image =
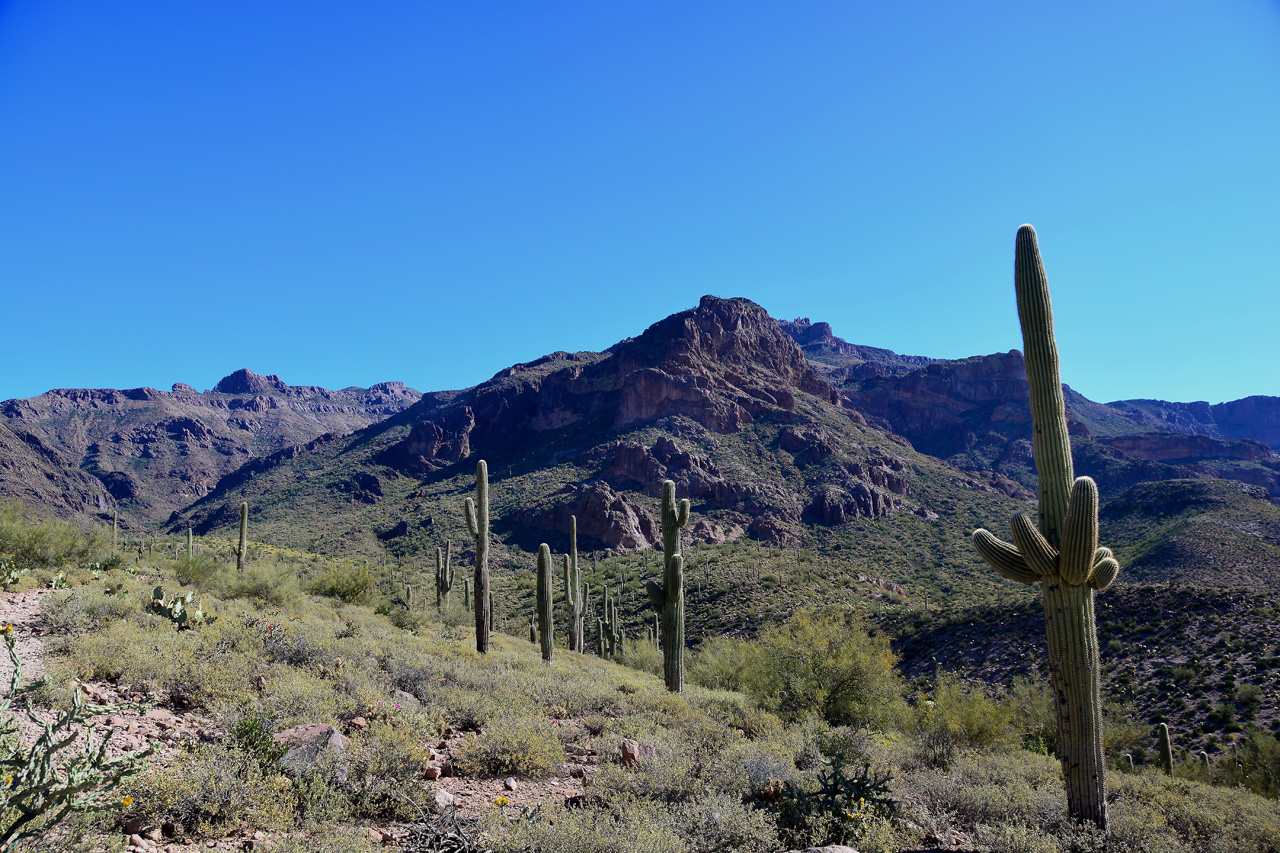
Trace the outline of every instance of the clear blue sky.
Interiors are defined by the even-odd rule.
[[[1242,0],[1207,2],[642,2],[80,2],[0,1],[0,311],[5,339],[0,398],[31,396],[53,387],[209,386],[242,365],[295,383],[342,387],[398,378],[422,390],[470,386],[508,365],[555,350],[601,349],[710,293],[756,299],[776,317],[827,320],[844,339],[910,353],[953,358],[1020,347],[1012,288],[1013,236],[1021,222],[1037,225],[1053,289],[1065,381],[1092,399],[1226,400],[1280,389],[1280,3]]]

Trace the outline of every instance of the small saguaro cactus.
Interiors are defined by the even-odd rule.
[[[468,531],[475,539],[475,563],[473,592],[475,604],[476,646],[478,652],[485,654],[489,652],[492,614],[492,599],[490,594],[488,565],[490,517],[489,512],[487,463],[482,459],[477,462],[476,477],[476,495],[474,500],[469,496],[465,501],[465,517]]]
[[[538,632],[541,644],[542,659],[548,664],[552,661],[554,646],[553,609],[553,580],[552,559],[549,546],[544,543],[540,545],[537,560],[537,572],[536,597]]]
[[[664,552],[663,564],[664,572],[663,583],[660,585],[651,580],[646,582],[646,590],[655,611],[661,618],[661,640],[664,653],[664,678],[667,689],[672,692],[681,692],[683,685],[684,620],[683,561],[680,545],[680,529],[688,525],[691,506],[687,498],[676,502],[674,481],[668,480],[663,483],[661,505],[661,522]]]
[[[413,612],[414,606],[414,590],[412,585],[406,584],[404,587],[404,598],[406,609]]]
[[[566,603],[568,610],[568,644],[571,651],[583,651],[583,631],[584,603],[581,576],[578,560],[577,541],[577,527],[576,516],[570,516],[570,548],[564,559],[564,575]]]
[[[118,534],[118,510],[113,510],[113,527],[112,550],[114,554],[119,551]]]
[[[463,602],[465,610],[470,611],[471,605],[470,580],[465,578],[463,580],[463,591],[464,597]]]
[[[530,640],[531,644],[537,644],[538,640],[537,627],[536,620],[531,618],[529,627],[530,633]]]
[[[454,583],[455,572],[451,564],[451,540],[446,540],[446,548],[443,552],[438,546],[436,550],[436,587],[437,607],[442,610],[448,603],[449,595]]]
[[[614,658],[622,652],[624,637],[620,617],[618,613],[617,601],[616,597],[611,596],[606,588],[604,596],[603,610],[604,615],[600,622],[604,652],[602,656],[610,658]]]
[[[188,559],[194,559],[195,555],[195,549],[192,528],[189,526],[187,536],[187,553]]]
[[[240,517],[239,524],[239,539],[238,546],[235,552],[236,556],[237,571],[243,574],[247,552],[247,529],[248,507],[247,502],[242,502],[239,513]]]
[[[1158,747],[1162,771],[1167,775],[1172,775],[1172,769],[1173,761],[1172,748],[1169,731],[1167,724],[1162,722],[1158,727]]]
[[[975,530],[972,543],[986,562],[1003,577],[1025,584],[1041,582],[1046,621],[1050,673],[1057,710],[1060,759],[1067,790],[1068,811],[1075,820],[1089,820],[1106,833],[1108,826],[1105,759],[1103,747],[1099,652],[1094,618],[1094,592],[1110,586],[1120,569],[1110,550],[1098,544],[1098,489],[1092,478],[1074,476],[1048,284],[1033,227],[1024,224],[1017,233],[1015,256],[1015,291],[1022,334],[1033,430],[1033,454],[1038,477],[1038,520],[1018,512],[1011,520],[1013,543],[1005,543],[984,529]]]

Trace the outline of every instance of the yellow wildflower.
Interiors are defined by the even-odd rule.
[[[507,806],[510,802],[510,801],[506,796],[500,796],[495,799],[494,803],[500,806]]]
[[[131,806],[133,802],[133,798],[130,796],[125,796],[122,801],[122,806],[127,807]]]

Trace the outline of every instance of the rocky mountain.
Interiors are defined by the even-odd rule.
[[[249,501],[254,531],[272,541],[318,550],[373,554],[389,551],[410,559],[449,538],[466,541],[459,507],[472,486],[476,458],[488,460],[499,564],[523,565],[540,540],[562,548],[570,514],[578,516],[582,547],[644,555],[658,542],[657,501],[661,481],[669,477],[694,503],[693,543],[755,542],[776,549],[812,552],[835,587],[876,583],[907,599],[935,595],[985,600],[1011,590],[975,558],[966,536],[976,526],[998,527],[1035,497],[1026,384],[1019,352],[943,362],[844,344],[824,325],[802,320],[780,324],[749,300],[706,297],[698,305],[600,353],[557,353],[511,367],[471,389],[426,394],[411,407],[349,436],[325,437],[250,461],[170,521],[170,529],[230,530],[240,500]],[[1236,555],[1237,574],[1253,569],[1270,579],[1280,565],[1269,530],[1239,522],[1253,504],[1265,506],[1275,470],[1272,450],[1249,439],[1190,436],[1142,428],[1129,413],[1068,393],[1079,472],[1096,475],[1109,501],[1144,483],[1235,480],[1229,508],[1214,490],[1193,492],[1177,514],[1146,498],[1130,512],[1109,516],[1122,537],[1103,537],[1129,560],[1142,558],[1141,546],[1169,526],[1185,526],[1187,511],[1223,535],[1215,546]],[[1162,572],[1185,579],[1203,568],[1204,553],[1174,544]]]
[[[289,386],[274,375],[260,376],[244,368],[222,379],[211,391],[199,392],[187,384],[175,384],[169,393],[151,389],[59,389],[31,398],[0,402],[6,434],[19,437],[27,449],[19,455],[4,454],[7,466],[0,475],[0,491],[15,495],[37,495],[48,489],[63,496],[40,504],[69,512],[110,512],[109,505],[118,505],[123,516],[141,524],[155,523],[209,492],[221,478],[250,460],[328,433],[347,433],[383,419],[412,405],[422,394],[395,382],[336,391],[310,386]],[[40,459],[61,477],[77,474],[61,486],[30,464],[18,465],[20,459]]]
[[[444,537],[463,538],[459,508],[479,457],[488,460],[496,533],[510,549],[532,549],[542,540],[562,544],[571,514],[577,515],[582,546],[620,551],[647,550],[658,542],[657,499],[663,478],[675,479],[679,493],[695,501],[691,540],[712,544],[744,538],[786,548],[819,539],[834,546],[831,530],[870,527],[862,546],[909,538],[890,559],[894,573],[910,574],[941,546],[958,572],[976,575],[980,566],[958,530],[982,517],[1006,517],[1017,503],[990,475],[966,472],[914,450],[901,438],[871,426],[812,365],[798,346],[762,308],[746,300],[705,297],[696,308],[673,315],[601,353],[556,353],[508,369],[466,391],[431,394],[386,421],[343,438],[319,442],[250,464],[171,521],[173,529],[215,530],[229,523],[240,500],[249,500],[255,530],[312,548],[369,549],[381,545],[405,554],[434,545]]]
[[[61,453],[47,445],[37,433],[0,421],[0,497],[20,500],[30,506],[38,507],[55,516],[68,517],[110,513],[113,501],[102,482],[82,471]]]
[[[880,351],[878,361],[831,369],[858,348],[844,342],[806,320],[780,324],[839,387],[847,404],[864,413],[869,423],[907,438],[915,448],[969,471],[993,471],[1034,492],[1035,475],[1029,440],[1031,425],[1026,376],[1019,351],[916,364],[913,358]],[[1265,488],[1274,502],[1280,499],[1280,397],[1253,397],[1222,404],[1130,401],[1108,404],[1095,403],[1064,385],[1077,474],[1094,476],[1106,495],[1146,481],[1202,477],[1231,479]]]

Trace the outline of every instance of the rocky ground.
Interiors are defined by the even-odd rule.
[[[569,747],[569,759],[548,779],[457,777],[452,772],[452,751],[465,733],[450,733],[430,746],[431,759],[423,768],[424,783],[413,802],[427,814],[452,811],[465,826],[497,806],[512,818],[541,804],[583,797],[601,760],[588,737]],[[71,749],[82,749],[84,736],[92,736],[96,744],[109,732],[108,753],[113,756],[152,750],[146,761],[155,769],[175,759],[185,744],[219,741],[225,734],[215,721],[187,711],[179,711],[137,690],[101,683],[78,683],[86,701],[103,711],[91,717],[92,732],[85,732]],[[51,590],[33,590],[25,593],[0,593],[0,625],[12,625],[18,636],[17,648],[25,684],[39,680],[45,673],[46,642],[52,637],[42,617],[41,598]],[[130,821],[119,827],[131,853],[173,852],[191,849],[246,850],[269,849],[278,838],[264,832],[240,832],[200,842],[167,840],[165,828]],[[357,737],[366,724],[359,716],[344,725],[345,734],[326,724],[302,725],[278,734],[277,738],[296,747],[284,760],[313,760],[318,747],[344,749],[350,736]],[[415,847],[418,827],[413,824],[386,824],[364,828],[372,841],[392,847]],[[9,712],[29,745],[39,737],[43,727],[16,708]],[[627,740],[617,758],[626,765],[653,751],[648,746]],[[0,679],[7,685],[14,669],[7,658],[0,662]],[[581,720],[558,720],[560,727],[585,732]],[[33,713],[40,721],[52,721],[53,710],[36,708]]]

